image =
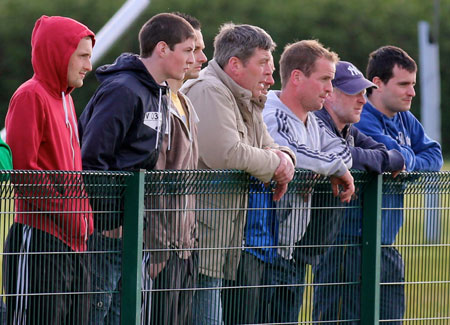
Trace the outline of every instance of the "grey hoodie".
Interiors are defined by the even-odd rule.
[[[279,145],[287,146],[295,153],[297,160],[297,168],[307,169],[325,176],[342,176],[352,165],[352,160],[350,152],[344,140],[333,135],[325,126],[322,121],[318,120],[313,113],[308,113],[306,125],[279,99],[280,91],[270,91],[263,112],[264,121],[270,134]],[[293,251],[293,245],[302,238],[310,219],[311,195],[286,194],[277,204],[279,211],[279,244],[287,247],[278,249],[278,253],[285,258],[290,259]]]

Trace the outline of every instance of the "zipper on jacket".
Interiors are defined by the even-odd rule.
[[[83,217],[85,224],[85,228],[84,241],[87,242],[88,238],[89,228],[88,230],[89,225],[88,227],[88,222],[85,214],[83,212]]]
[[[162,90],[163,89],[159,88],[159,92],[158,107],[158,122],[160,121],[159,117],[161,113],[161,108],[162,94]],[[157,128],[157,135],[155,143],[155,149],[159,148],[158,147],[159,137],[159,135],[161,131],[160,129],[162,128],[162,122]]]

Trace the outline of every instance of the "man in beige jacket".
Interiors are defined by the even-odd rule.
[[[268,133],[262,118],[261,111],[251,100],[263,96],[264,84],[274,70],[270,63],[275,44],[267,33],[259,27],[248,25],[235,25],[231,23],[222,26],[214,42],[214,58],[200,74],[198,79],[188,81],[181,89],[191,100],[199,116],[198,132],[199,154],[199,168],[216,169],[237,169],[247,172],[265,183],[276,182],[274,200],[280,200],[294,174],[295,156],[288,148],[278,146]],[[221,324],[222,318],[220,291],[223,279],[234,280],[240,259],[246,215],[247,195],[232,193],[216,195],[201,201],[202,213],[198,214],[199,237],[199,248],[214,248],[210,250],[199,250],[199,272],[198,287],[214,289],[198,290],[195,295],[193,311],[195,324]]]

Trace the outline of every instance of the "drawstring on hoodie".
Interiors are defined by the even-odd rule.
[[[170,105],[167,106],[169,106],[168,113],[168,118],[167,116],[168,124],[168,148],[167,150],[171,151],[171,114]],[[171,103],[172,101],[172,92],[169,87],[169,96]]]
[[[65,119],[66,127],[69,128],[70,134],[70,144],[72,152],[72,157],[74,169],[75,169],[75,150],[73,146],[72,137],[73,139],[73,133],[72,126],[69,121],[68,112],[65,96],[65,94],[66,93],[62,92],[62,98],[64,111],[65,115]],[[72,118],[75,123],[75,121],[73,115],[73,109],[72,111]]]
[[[73,136],[74,130],[72,129],[72,125],[69,121],[68,111],[64,92],[62,92],[62,98],[64,111],[65,115],[65,119],[66,127],[69,128],[70,134],[70,144],[72,152],[73,167],[75,171],[75,149],[73,145]],[[79,145],[78,130],[77,125],[74,114],[74,110],[69,100],[69,103],[71,111],[71,115],[73,123],[73,125],[75,129],[75,136],[77,140],[77,141]],[[88,222],[85,214],[83,214],[83,219],[85,223],[85,227],[86,231],[84,235],[84,239],[86,243],[88,236]]]
[[[70,108],[73,124],[75,131],[75,136],[78,144],[80,144],[79,139],[79,134],[77,124],[74,113],[74,108],[72,106],[71,101],[69,101]]]

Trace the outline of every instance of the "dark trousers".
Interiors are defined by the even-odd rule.
[[[264,290],[271,290],[260,286],[269,283],[265,277],[265,262],[248,252],[244,251],[241,256],[235,281],[228,280],[224,280],[224,287],[236,287],[228,289],[222,289],[221,293],[223,305],[223,316],[224,324],[248,324],[265,322],[268,317],[267,313],[268,311],[265,299],[267,295]]]
[[[294,323],[298,322],[299,314],[303,299],[306,269],[306,263],[297,263],[293,260],[287,260],[279,256],[278,255],[273,264],[267,264],[268,268],[266,272],[270,283],[276,286],[266,292],[270,294],[268,299],[269,303],[270,316],[267,322],[272,323]]]
[[[88,324],[89,302],[89,295],[83,293],[90,291],[88,258],[82,253],[74,253],[71,248],[55,237],[47,233],[25,225],[14,223],[9,232],[5,245],[4,252],[13,255],[5,255],[3,266],[4,285],[6,293],[14,296],[8,296],[6,300],[7,308],[7,324]]]
[[[198,275],[198,254],[194,251],[188,259],[180,259],[177,254],[172,253],[164,268],[153,281],[153,286],[152,290],[146,294],[151,294],[151,312],[144,312],[144,318],[143,323],[148,324],[163,325],[192,324],[192,309],[194,290]]]
[[[323,285],[315,287],[314,294],[313,321],[330,321],[330,324],[338,324],[346,320],[345,324],[360,324],[360,306],[361,294],[360,290],[361,270],[361,248],[357,246],[340,246],[331,247],[318,264],[313,268],[314,282]],[[401,320],[388,322],[387,320],[402,319],[405,311],[404,272],[404,264],[401,254],[393,247],[383,247],[381,251],[380,264],[380,282],[385,284],[380,286],[380,320],[384,320],[386,324],[402,324]],[[357,240],[344,240],[338,242],[345,244],[357,242]],[[338,282],[340,285],[331,285]]]

